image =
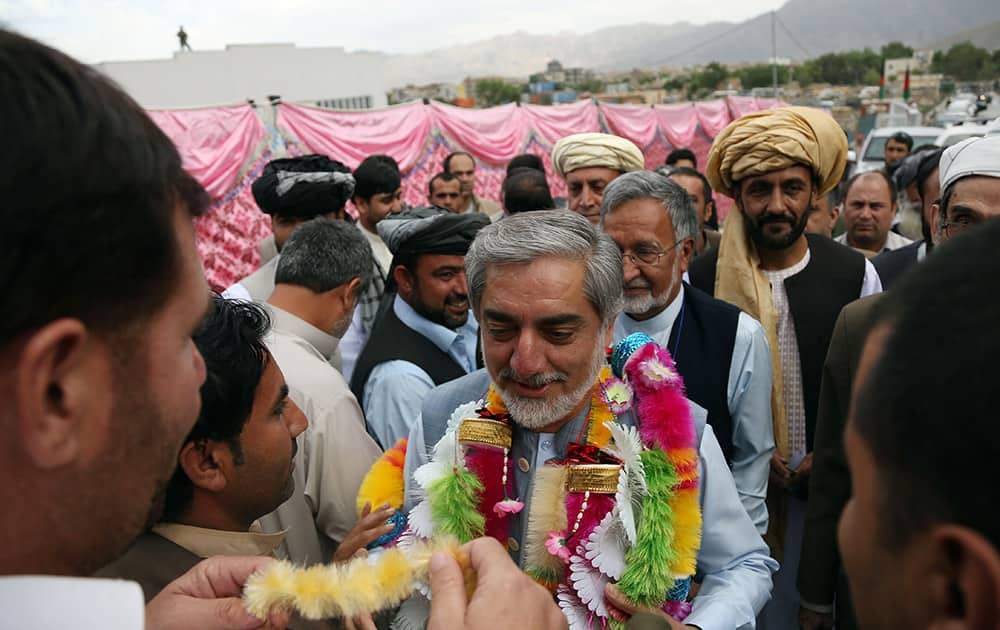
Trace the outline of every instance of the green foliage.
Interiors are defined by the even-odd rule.
[[[991,53],[967,41],[952,46],[949,50],[936,53],[932,62],[932,70],[946,75],[959,81],[968,81],[987,80],[995,78],[1000,74],[1000,49]]]
[[[584,92],[599,93],[603,91],[605,86],[604,82],[599,79],[591,79],[569,86],[577,92]]]
[[[481,79],[476,82],[476,99],[478,104],[485,106],[490,106],[519,101],[521,92],[521,88],[499,79]]]
[[[881,47],[881,56],[886,59],[891,59],[910,58],[913,54],[913,49],[898,41],[893,41]]]
[[[691,78],[695,87],[704,90],[713,91],[717,89],[718,84],[728,78],[731,74],[728,68],[717,62],[713,61],[706,66],[699,72],[693,74]]]
[[[772,67],[768,64],[755,64],[738,70],[736,74],[740,79],[744,89],[748,89],[772,86]],[[777,66],[777,77],[779,85],[787,83],[790,79],[790,69],[786,66]]]
[[[835,85],[855,85],[873,82],[865,79],[870,79],[873,70],[875,78],[874,83],[877,83],[882,67],[882,59],[880,55],[869,48],[859,51],[850,51],[842,53],[829,53],[803,63],[796,71],[796,75],[804,85],[814,83],[829,83]]]

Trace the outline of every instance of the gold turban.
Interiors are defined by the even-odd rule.
[[[565,137],[558,141],[552,151],[552,162],[558,174],[564,179],[568,173],[581,168],[604,167],[623,172],[639,171],[645,168],[644,156],[637,146],[629,140],[614,135],[599,133],[582,133]]]
[[[751,176],[756,176],[798,165],[809,167],[819,182],[819,194],[824,195],[838,185],[846,165],[848,146],[845,133],[832,117],[821,110],[805,107],[785,107],[751,113],[732,122],[715,138],[708,159],[706,175],[715,191],[733,197],[733,184]]]

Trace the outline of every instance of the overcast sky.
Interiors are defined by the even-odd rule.
[[[523,30],[533,33],[553,33],[565,30],[586,33],[608,26],[646,22],[667,23],[688,21],[699,24],[714,21],[739,21],[779,7],[784,0],[558,0],[496,0],[489,2],[386,0],[310,0],[154,0],[118,1],[0,0],[0,22],[54,46],[86,62],[166,58],[177,48],[177,26],[184,25],[193,49],[220,49],[227,44],[288,42],[303,46],[342,46],[349,50],[364,49],[395,53],[415,53]]]

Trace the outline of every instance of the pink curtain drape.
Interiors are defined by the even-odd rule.
[[[735,117],[784,103],[770,99],[731,97],[719,101],[653,106],[597,104],[587,100],[560,107],[506,105],[482,110],[469,110],[435,102],[418,102],[372,111],[337,111],[292,104],[279,104],[274,128],[265,126],[251,106],[172,111],[154,111],[149,114],[178,146],[186,167],[209,191],[214,201],[211,210],[197,221],[198,245],[211,286],[222,289],[251,272],[259,263],[258,242],[270,232],[269,218],[258,210],[249,187],[271,155],[319,153],[341,161],[353,169],[368,155],[382,153],[397,159],[403,173],[403,200],[412,205],[426,205],[428,180],[442,170],[443,159],[453,151],[467,151],[477,159],[476,190],[479,197],[498,200],[508,161],[517,154],[532,153],[542,158],[554,196],[565,196],[565,183],[555,174],[549,155],[556,140],[567,135],[588,131],[606,131],[633,140],[644,152],[647,168],[659,167],[672,148],[690,147],[703,167],[713,138]],[[718,195],[719,219],[723,218],[732,202]]]
[[[271,154],[267,149],[271,136],[251,106],[238,106],[188,110],[150,111],[149,115],[176,145],[182,157],[184,166],[206,189],[212,197],[212,207],[195,223],[198,248],[209,284],[215,289],[223,289],[259,267],[259,251],[257,245],[270,231],[270,223],[267,216],[261,213],[252,197],[250,186]]]

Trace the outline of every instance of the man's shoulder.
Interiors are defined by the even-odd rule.
[[[863,270],[865,266],[866,257],[861,253],[848,245],[842,244],[828,237],[819,234],[805,233],[810,251],[810,264],[814,261],[824,261],[828,259],[852,263]]]
[[[436,443],[439,438],[444,435],[448,421],[453,411],[461,404],[481,398],[488,391],[490,384],[490,378],[486,369],[481,369],[436,387],[425,396],[421,409],[421,416],[426,441],[430,444]]]
[[[181,575],[200,561],[198,556],[169,540],[152,532],[146,532],[140,536],[122,556],[96,573],[95,577],[135,580],[142,588],[147,602],[170,582]]]
[[[727,315],[735,318],[743,311],[736,306],[716,298],[703,290],[691,285],[685,285],[685,293],[690,303],[703,312],[710,312],[718,314]]]
[[[692,286],[710,295],[714,292],[715,275],[718,262],[719,248],[714,247],[700,254],[689,266],[688,273]]]
[[[291,332],[274,329],[265,338],[265,343],[281,370],[290,389],[297,390],[307,397],[319,397],[329,400],[351,394],[350,389],[342,374],[335,368],[307,341]]]
[[[883,282],[883,288],[887,288],[891,285],[908,269],[917,262],[920,247],[925,243],[921,240],[909,244],[898,249],[886,251],[874,257],[871,261]]]
[[[275,286],[275,275],[280,256],[276,256],[266,262],[255,271],[242,279],[238,282],[248,291],[254,301],[261,302],[268,299]]]
[[[867,330],[876,311],[877,306],[883,298],[884,293],[876,293],[853,301],[844,306],[841,315],[844,321],[845,325],[851,328],[859,327]]]

